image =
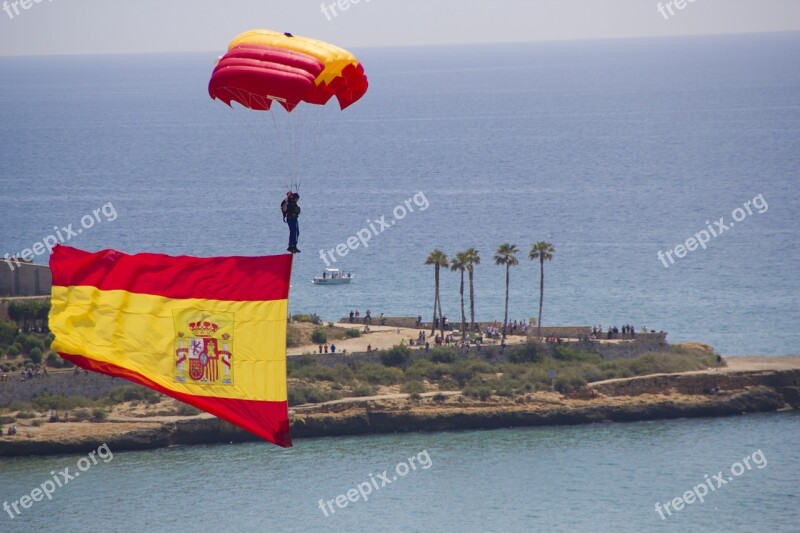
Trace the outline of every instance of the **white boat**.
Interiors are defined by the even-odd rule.
[[[328,285],[349,284],[355,276],[350,273],[345,273],[336,268],[326,268],[321,276],[317,276],[312,279],[312,283],[319,285]]]

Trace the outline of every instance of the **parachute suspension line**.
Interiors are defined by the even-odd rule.
[[[273,127],[275,138],[282,154],[287,167],[287,175],[290,181],[294,182],[296,172],[293,164],[291,160],[291,147],[292,143],[291,139],[286,140],[284,131],[288,128],[281,127],[280,120],[277,116],[276,111],[273,109],[266,113],[269,113]]]
[[[257,151],[261,151],[263,147],[266,143],[266,139],[265,135],[258,127],[254,127],[246,117],[247,114],[242,112],[242,110],[226,104],[220,100],[217,100],[221,106],[228,108],[229,112],[235,117],[235,121],[244,126],[252,135],[251,139],[255,139],[255,147]],[[253,168],[253,164],[250,158],[246,158],[249,173],[254,175],[258,172]]]

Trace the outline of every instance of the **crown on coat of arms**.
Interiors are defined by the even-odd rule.
[[[218,324],[207,321],[199,321],[197,322],[190,322],[188,325],[193,334],[199,337],[211,337],[219,328]]]

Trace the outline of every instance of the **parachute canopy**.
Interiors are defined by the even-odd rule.
[[[218,62],[212,74],[209,84],[209,93],[212,99],[218,99],[230,106],[232,100],[252,110],[270,110],[273,101],[279,102],[287,111],[291,111],[301,102],[324,105],[335,95],[342,110],[360,99],[367,92],[368,82],[363,67],[352,53],[333,45],[317,40],[266,30],[252,30],[239,35],[229,44],[228,51]]]

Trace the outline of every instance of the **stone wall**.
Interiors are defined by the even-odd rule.
[[[18,265],[16,263],[3,260],[0,263],[0,296],[36,296],[49,295],[51,291],[52,277],[49,267],[44,265],[35,265],[25,263]]]
[[[86,374],[82,371],[77,375],[71,370],[67,372],[51,372],[48,377],[40,377],[22,381],[19,373],[10,374],[9,380],[0,382],[0,407],[4,407],[16,402],[29,401],[36,396],[45,392],[53,395],[72,396],[77,396],[95,399],[104,396],[114,389],[124,386],[138,386],[127,380],[119,378],[115,378],[92,372]]]
[[[384,326],[404,328],[416,328],[416,317],[384,317]],[[460,331],[461,325],[460,320],[455,321],[448,318],[448,329],[445,331]],[[432,324],[430,321],[422,321],[419,329],[430,331]],[[490,322],[477,322],[478,327],[484,332],[488,326],[493,324]],[[372,325],[380,325],[379,313],[372,316]],[[339,322],[346,325],[350,323],[349,316],[339,318]],[[364,325],[364,317],[363,314],[359,318],[357,323],[354,323],[354,327]],[[501,323],[500,328],[503,328]]]
[[[667,333],[661,332],[659,333],[636,334],[635,340],[626,340],[618,342],[611,342],[585,341],[570,343],[570,346],[582,351],[599,355],[605,359],[630,358],[634,358],[649,352],[660,353],[664,353],[672,351],[666,340]]]

